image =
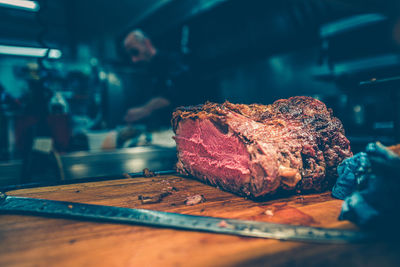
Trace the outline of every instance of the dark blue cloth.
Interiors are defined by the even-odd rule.
[[[358,189],[359,185],[365,183],[366,177],[370,170],[370,163],[368,159],[368,154],[361,152],[352,157],[345,160],[338,166],[337,170],[339,177],[332,191],[333,196],[342,200]]]
[[[338,168],[338,179],[332,191],[333,196],[340,199],[344,199],[344,201],[339,219],[344,220],[349,220],[363,227],[369,227],[388,226],[398,224],[400,209],[400,157],[379,143],[371,143],[366,148],[366,152],[359,153],[350,158],[344,160]]]

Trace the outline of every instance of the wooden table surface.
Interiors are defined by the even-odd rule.
[[[376,243],[349,245],[316,244],[234,236],[139,226],[89,222],[75,220],[57,219],[29,216],[0,215],[0,266],[293,266],[336,266],[340,264],[346,266],[398,266],[400,255],[398,246],[385,243]],[[236,196],[191,179],[171,175],[147,178],[135,178],[17,190],[6,193],[9,195],[135,208],[140,208],[189,214],[325,227],[356,228],[350,222],[337,220],[342,202],[331,197],[329,192],[261,202],[256,202]],[[141,204],[138,195],[149,196],[155,195],[169,187],[178,189],[159,203],[151,204]],[[185,197],[198,194],[204,195],[206,202],[189,207],[184,203]]]

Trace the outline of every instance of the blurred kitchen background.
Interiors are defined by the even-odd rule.
[[[342,121],[354,152],[361,151],[368,142],[377,140],[388,146],[400,142],[400,15],[399,1],[283,0],[279,1],[245,0],[54,0],[44,1],[0,0],[0,186],[88,179],[117,178],[126,173],[140,172],[145,168],[152,170],[172,170],[176,156],[172,128],[148,128],[140,123],[135,123],[127,127],[123,117],[130,107],[142,104],[149,96],[152,76],[143,66],[132,64],[122,50],[122,41],[127,33],[134,28],[141,28],[161,50],[176,52],[190,59],[191,66],[205,93],[212,91],[212,100],[239,103],[257,103],[268,104],[278,99],[298,95],[308,95],[322,100]],[[203,90],[196,84],[187,91],[193,93],[192,103],[200,103]]]

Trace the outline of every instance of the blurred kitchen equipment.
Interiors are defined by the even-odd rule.
[[[395,77],[400,76],[400,54],[390,31],[393,27],[393,21],[386,16],[379,13],[371,13],[352,16],[324,25],[320,28],[321,48],[320,66],[316,68],[315,77],[320,80],[335,83],[347,97],[347,104],[339,109],[335,109],[343,123],[350,141],[355,151],[363,149],[367,143],[379,140],[387,145],[393,144],[400,140],[399,129],[399,100],[398,93],[400,85]]]
[[[120,149],[112,151],[80,152],[69,153],[61,156],[61,160],[63,165],[65,180],[88,178],[103,177],[110,177],[114,175],[121,175],[124,173],[129,173],[140,172],[144,169],[147,168],[153,171],[169,170],[174,168],[174,165],[176,161],[176,148],[166,148],[150,146],[151,147],[140,147]]]
[[[21,107],[19,101],[6,92],[4,87],[0,83],[0,161],[12,159],[14,155],[15,146],[14,129],[14,120],[15,114]]]
[[[62,182],[63,183],[88,179],[93,180],[123,177],[123,173],[141,173],[146,168],[152,171],[159,171],[172,170],[176,162],[176,149],[156,146],[148,146],[146,147],[140,147],[120,149],[111,151],[83,151],[64,154],[57,154],[57,158],[53,153],[37,153],[33,159],[33,165],[31,169],[30,179],[23,181],[23,184],[36,184],[36,186],[41,184]],[[21,170],[24,163],[20,160],[14,160],[8,162],[0,163],[0,186],[10,186],[19,184],[22,182],[17,178],[21,176]],[[46,171],[37,169],[46,163]]]

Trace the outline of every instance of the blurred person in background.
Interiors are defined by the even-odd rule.
[[[123,119],[128,125],[117,132],[115,137],[110,135],[103,144],[103,148],[107,149],[115,147],[121,147],[127,140],[136,138],[142,131],[138,129],[138,125],[144,125],[146,133],[163,129],[170,129],[171,125],[170,122],[173,111],[176,107],[181,106],[200,104],[206,101],[220,101],[217,87],[213,80],[202,79],[201,75],[195,74],[186,58],[180,52],[172,51],[163,51],[153,44],[153,42],[141,29],[134,29],[127,34],[123,40],[122,47],[124,54],[133,65],[143,67],[151,78],[151,81],[147,99],[143,98],[143,103],[129,108]],[[142,144],[133,142],[133,146]]]
[[[142,105],[130,108],[127,112],[124,119],[127,123],[144,122],[147,124],[161,126],[169,126],[171,114],[174,108],[180,105],[188,105],[196,102],[196,96],[190,92],[193,85],[191,81],[193,77],[188,64],[180,53],[168,51],[168,52],[159,50],[148,36],[139,29],[135,29],[126,36],[123,42],[123,46],[128,57],[133,64],[145,66],[151,76],[151,97]],[[198,99],[199,103],[203,100]]]

